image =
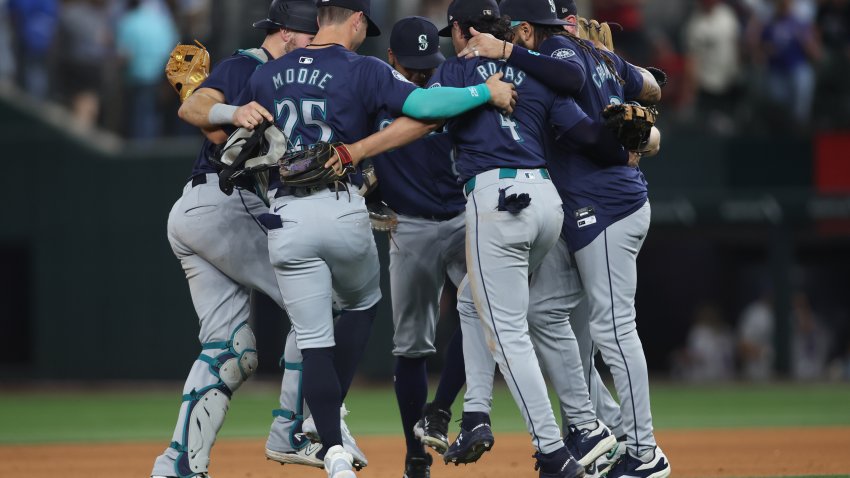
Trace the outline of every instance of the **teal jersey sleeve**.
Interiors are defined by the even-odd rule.
[[[487,103],[491,96],[487,85],[483,83],[477,85],[463,88],[449,87],[437,87],[425,89],[417,89],[408,96],[403,106],[402,113],[407,116],[417,119],[439,119],[453,117]]]

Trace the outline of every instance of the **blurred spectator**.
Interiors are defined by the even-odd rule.
[[[74,117],[80,127],[91,128],[97,123],[100,107],[100,93],[103,82],[103,69],[109,60],[112,38],[104,0],[67,0],[60,12],[57,38],[59,47],[58,73],[62,80],[61,85],[62,95],[70,106]]]
[[[697,8],[687,22],[684,31],[687,59],[687,83],[684,104],[689,106],[695,103],[700,117],[707,123],[702,126],[715,133],[730,134],[736,131],[734,114],[740,95],[739,80],[740,76],[739,49],[741,34],[741,27],[733,9],[719,0],[700,0]]]
[[[743,377],[748,380],[761,381],[769,379],[773,376],[774,356],[774,335],[775,319],[772,302],[772,297],[767,293],[763,293],[759,298],[745,308],[740,316],[738,330],[738,347],[742,368]]]
[[[761,32],[761,51],[767,63],[766,80],[766,92],[771,103],[791,118],[791,125],[800,128],[807,126],[809,121],[815,85],[815,74],[812,65],[820,56],[820,50],[811,25],[795,16],[792,10],[793,0],[777,0],[775,13]]]
[[[850,0],[825,0],[821,4],[817,14],[816,26],[823,49],[824,56],[819,73],[815,111],[819,113],[819,122],[825,127],[850,126],[850,85],[848,81],[850,74]]]
[[[161,134],[162,119],[158,112],[159,93],[164,76],[164,68],[172,49],[179,39],[169,12],[150,1],[129,0],[127,12],[119,20],[116,35],[118,51],[127,60],[125,94],[129,110],[129,136],[136,139],[151,139]]]
[[[830,365],[829,375],[832,380],[839,380],[850,381],[850,340],[848,340],[840,354]]]
[[[830,349],[830,337],[812,309],[808,296],[802,292],[794,293],[792,301],[792,317],[794,321],[794,333],[792,343],[792,371],[794,379],[803,380],[814,380],[823,378],[825,374],[828,356]]]
[[[696,382],[728,380],[734,377],[734,356],[735,342],[734,335],[724,321],[718,307],[713,304],[704,304],[697,310],[694,322],[688,334],[684,359],[685,365],[683,373],[685,379]]]
[[[8,8],[8,0],[0,0],[0,83],[10,82],[14,80],[15,74],[15,62],[14,53],[12,47],[11,25]]]
[[[612,25],[612,32],[615,48],[618,54],[633,63],[640,65],[646,65],[649,59],[649,46],[645,35],[642,8],[646,0],[596,0],[593,4],[593,17],[600,21],[605,21],[620,26]]]
[[[17,55],[21,82],[28,93],[36,98],[47,99],[49,88],[48,65],[48,55],[54,39],[58,16],[58,7],[57,0],[9,0],[9,8],[15,33]]]
[[[662,96],[662,105],[671,107],[675,110],[683,109],[686,96],[684,92],[684,82],[687,59],[677,51],[669,37],[661,30],[657,30],[651,37],[650,43],[652,50],[651,58],[648,64],[662,69],[668,76],[668,82],[664,89]],[[659,118],[664,122],[665,114]]]

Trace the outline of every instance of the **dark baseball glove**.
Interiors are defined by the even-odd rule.
[[[662,88],[667,84],[668,78],[666,73],[662,70],[656,67],[650,67],[645,68],[655,79],[659,87]]]
[[[617,104],[606,107],[602,113],[606,126],[612,130],[626,149],[630,151],[639,151],[643,149],[649,139],[650,133],[656,121],[657,110],[633,104]]]
[[[294,187],[317,187],[343,180],[346,176],[354,171],[354,167],[350,154],[342,143],[334,143],[320,142],[304,150],[286,154],[280,161],[280,178],[283,185]],[[325,164],[333,157],[334,153],[338,154],[343,171],[338,172],[331,168],[326,168]]]
[[[392,233],[396,231],[398,224],[398,215],[383,202],[367,203],[367,208],[369,212],[369,216],[373,230],[379,232],[387,232]]]

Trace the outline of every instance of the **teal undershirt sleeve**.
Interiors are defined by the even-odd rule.
[[[486,85],[482,83],[472,87],[462,88],[451,87],[421,88],[414,90],[407,98],[403,106],[402,113],[407,116],[417,119],[437,119],[453,117],[487,103],[491,98],[489,90]]]

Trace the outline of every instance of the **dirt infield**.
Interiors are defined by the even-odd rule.
[[[850,475],[850,455],[846,452],[850,441],[850,427],[832,428],[780,428],[745,430],[660,431],[657,436],[672,464],[674,477],[758,477],[804,475]],[[123,444],[70,445],[0,446],[0,477],[53,478],[143,478],[148,476],[154,458],[162,449],[163,443],[121,443]],[[291,465],[283,467],[263,458],[263,440],[245,440],[223,439],[216,445],[211,473],[214,478],[267,478],[310,477],[321,478],[326,475],[321,470]],[[433,478],[533,478],[537,476],[532,467],[530,440],[524,434],[497,434],[494,449],[474,465],[456,467],[437,464],[431,468]],[[357,475],[364,478],[402,478],[404,456],[403,441],[398,437],[363,437],[358,440],[370,460],[370,465]]]

